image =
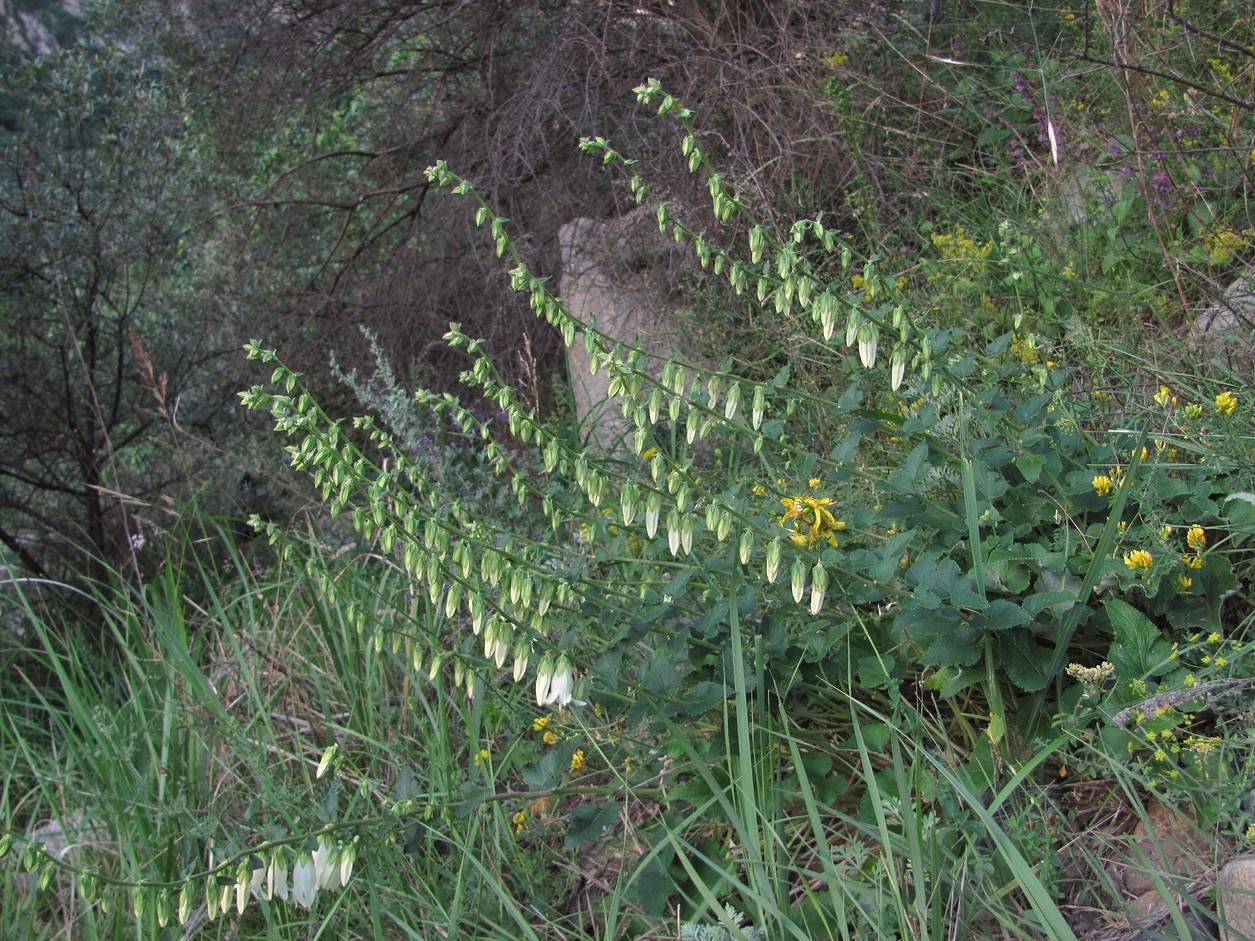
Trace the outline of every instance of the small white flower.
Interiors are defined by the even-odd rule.
[[[552,701],[550,697],[550,684],[553,677],[554,669],[552,657],[546,653],[538,666],[535,690],[537,703],[542,706]]]
[[[351,877],[356,855],[355,846],[349,845],[342,849],[339,870],[339,880],[341,885],[347,885]]]
[[[291,899],[293,903],[307,910],[312,907],[318,888],[315,868],[313,859],[308,852],[302,852],[296,864],[293,869],[292,878]]]
[[[249,894],[256,898],[265,899],[270,899],[267,877],[267,868],[254,859],[253,861],[258,863],[257,867],[251,870],[247,887]]]
[[[530,646],[525,639],[516,643],[513,653],[514,658],[513,665],[513,674],[514,682],[519,682],[525,673],[527,668],[530,652]]]
[[[332,841],[325,837],[320,837],[318,847],[313,855],[313,859],[318,889],[332,889],[340,888],[338,852]]]
[[[572,670],[568,659],[564,656],[558,660],[553,672],[544,701],[539,705],[550,705],[555,703],[561,707],[568,706],[572,702],[573,680]]]
[[[287,869],[280,855],[276,854],[267,870],[267,895],[270,899],[279,898],[287,901],[289,895]]]

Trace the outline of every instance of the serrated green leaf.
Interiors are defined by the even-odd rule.
[[[1029,631],[1017,629],[998,634],[998,638],[1001,666],[1015,685],[1026,692],[1033,692],[1043,689],[1051,680],[1049,667],[1052,651],[1037,644]]]
[[[573,849],[601,836],[620,819],[620,805],[616,801],[611,801],[600,807],[593,801],[587,801],[577,806],[571,815],[570,822],[564,841],[565,849]]]

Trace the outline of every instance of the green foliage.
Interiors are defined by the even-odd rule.
[[[863,119],[850,61],[885,53],[860,40],[824,58],[826,100],[860,150],[860,172],[845,205],[793,221],[753,206],[741,177],[721,169],[690,111],[655,80],[636,89],[639,102],[660,112],[711,208],[705,229],[604,138],[583,141],[694,257],[765,336],[762,350],[704,363],[654,359],[576,319],[524,258],[496,204],[442,162],[427,171],[430,185],[464,197],[536,317],[607,373],[628,432],[615,452],[589,450],[508,381],[485,343],[454,322],[444,336],[464,392],[405,387],[372,337],[373,376],[333,368],[369,413],[349,420],[276,350],[252,340],[247,356],[271,372],[241,400],[269,417],[328,514],[304,531],[255,518],[277,555],[271,571],[228,553],[228,580],[207,566],[194,605],[179,574],[104,593],[121,657],[122,696],[82,648],[26,604],[15,656],[51,679],[4,688],[15,715],[0,741],[18,760],[6,771],[0,856],[47,889],[75,878],[94,937],[240,911],[228,932],[293,938],[311,930],[365,936],[630,937],[680,922],[682,938],[1078,937],[1080,907],[1103,908],[1107,843],[1048,770],[1123,791],[1128,804],[1188,803],[1216,840],[1239,846],[1254,832],[1234,808],[1249,786],[1249,696],[1253,510],[1249,378],[1219,362],[1193,365],[1169,339],[1143,355],[1126,347],[1130,324],[1174,324],[1163,298],[1202,296],[1171,260],[1231,275],[1245,250],[1232,177],[1185,208],[1130,176],[1107,211],[1066,234],[1024,215],[1087,124],[1055,99],[1087,81],[1003,35],[1022,13],[1004,4],[980,4],[993,29],[966,69],[961,51],[919,66],[946,101],[920,151],[964,164],[949,198],[876,218],[878,128]],[[102,811],[118,854],[85,868],[54,853],[43,819],[71,824],[78,803]],[[1152,160],[1208,181],[1238,155],[1217,122],[1213,170],[1187,146]],[[58,917],[34,890],[0,927],[33,935]],[[1037,37],[1076,50],[1077,29],[1065,12],[1035,21]],[[326,126],[333,139],[355,142],[369,115],[350,101]],[[903,16],[897,50],[913,56],[927,49],[919,23]],[[142,825],[115,824],[137,793],[147,813]],[[1132,84],[1102,91],[1102,104],[1140,101]],[[1150,160],[1141,124],[1120,155]],[[904,253],[886,231],[923,247]]]
[[[0,480],[3,484],[0,532],[7,554],[34,576],[67,578],[78,572],[101,578],[106,562],[135,557],[134,548],[168,525],[168,517],[138,509],[148,498],[171,497],[188,469],[179,458],[198,449],[187,434],[180,435],[185,452],[176,448],[170,431],[181,423],[205,437],[214,434],[221,393],[218,357],[232,329],[229,305],[202,298],[211,241],[209,179],[182,127],[178,104],[165,96],[145,59],[106,36],[98,42],[52,53],[5,73],[3,85],[21,105],[20,117],[0,134],[0,365],[6,378],[0,393]]]

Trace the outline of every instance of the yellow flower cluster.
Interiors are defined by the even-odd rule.
[[[988,259],[993,249],[993,243],[988,241],[979,243],[972,239],[964,227],[958,225],[952,234],[937,232],[932,233],[931,238],[933,244],[945,258],[953,260],[980,261]]]
[[[790,531],[790,538],[795,544],[809,548],[822,540],[835,548],[838,544],[835,533],[847,527],[845,522],[837,520],[829,508],[834,502],[833,498],[808,495],[799,495],[781,499],[786,511],[779,519],[781,525]]]
[[[1148,550],[1137,549],[1126,553],[1123,558],[1124,564],[1137,575],[1144,575],[1149,571],[1153,564],[1153,556]]]
[[[1248,228],[1240,231],[1229,226],[1222,225],[1209,229],[1203,237],[1203,250],[1209,263],[1215,265],[1227,265],[1246,251],[1255,239],[1255,230]]]
[[[546,745],[553,745],[560,741],[561,737],[557,732],[552,729],[548,728],[550,721],[550,717],[544,716],[533,720],[532,727],[533,731],[542,734],[542,739]]]
[[[1238,403],[1238,399],[1234,393],[1226,391],[1219,394],[1215,397],[1215,403],[1217,414],[1232,414],[1236,409]]]
[[[1092,481],[1092,485],[1098,495],[1104,497],[1109,496],[1124,485],[1124,472],[1120,466],[1115,466],[1108,469],[1107,473],[1096,475]]]

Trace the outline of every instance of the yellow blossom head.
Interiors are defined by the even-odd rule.
[[[1136,574],[1141,575],[1149,571],[1153,563],[1153,555],[1147,550],[1137,549],[1125,554],[1123,558],[1124,564]]]
[[[1113,482],[1109,475],[1096,475],[1091,482],[1098,496],[1103,497],[1109,496],[1113,490]]]
[[[1200,526],[1193,526],[1188,530],[1187,537],[1187,545],[1196,552],[1201,552],[1206,545],[1206,535],[1204,529]]]
[[[845,528],[846,524],[842,521],[837,520],[829,508],[834,502],[832,498],[807,495],[798,495],[781,499],[785,511],[779,518],[780,524],[790,530],[790,539],[797,545],[809,547],[821,540],[835,546],[834,533]]]
[[[1238,402],[1236,395],[1234,393],[1226,391],[1219,394],[1215,397],[1216,412],[1220,414],[1232,414],[1236,409]]]
[[[577,749],[572,756],[570,766],[572,770],[579,770],[583,769],[585,762],[585,753],[583,749]]]

